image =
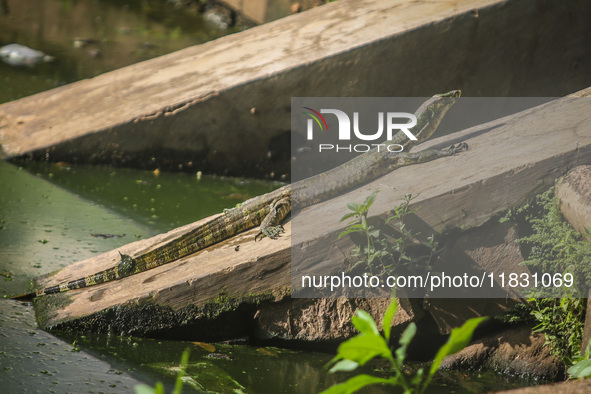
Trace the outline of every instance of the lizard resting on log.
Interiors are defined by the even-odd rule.
[[[121,254],[120,262],[112,267],[85,277],[18,296],[12,298],[19,300],[29,300],[36,297],[86,287],[124,278],[163,265],[200,250],[254,227],[259,226],[260,230],[255,239],[262,237],[276,238],[284,230],[280,223],[291,211],[291,197],[296,198],[299,207],[306,207],[333,197],[347,190],[368,182],[402,166],[426,162],[442,157],[450,156],[468,148],[465,142],[445,149],[436,149],[413,153],[408,152],[411,147],[430,138],[438,127],[442,119],[460,95],[461,91],[457,90],[434,96],[420,106],[416,112],[417,124],[411,129],[417,140],[410,140],[401,129],[389,142],[402,145],[407,152],[393,153],[387,150],[379,151],[377,147],[343,164],[325,172],[280,188],[266,194],[252,198],[214,218],[194,229],[161,246],[136,257]]]

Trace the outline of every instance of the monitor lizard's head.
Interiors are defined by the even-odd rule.
[[[449,92],[435,95],[424,103],[419,108],[416,112],[417,124],[410,130],[417,138],[415,145],[430,138],[438,127],[441,121],[450,108],[454,105],[456,101],[461,95],[461,90],[453,90]]]
[[[128,276],[136,273],[136,264],[134,259],[130,256],[126,254],[119,253],[121,258],[117,266],[118,274],[120,278]]]
[[[453,90],[446,93],[438,94],[434,95],[434,97],[460,97],[461,95],[461,90]]]

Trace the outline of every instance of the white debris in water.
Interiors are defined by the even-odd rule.
[[[18,44],[10,44],[0,48],[0,58],[3,62],[12,66],[21,66],[32,67],[43,62],[50,62],[54,60],[54,57],[48,55],[41,51],[37,50]]]

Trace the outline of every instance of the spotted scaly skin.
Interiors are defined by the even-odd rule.
[[[411,130],[418,140],[411,140],[401,131],[394,136],[390,143],[402,145],[406,152],[396,153],[374,149],[326,172],[280,188],[269,193],[249,199],[239,206],[229,210],[198,227],[157,248],[134,258],[122,254],[120,262],[113,267],[86,277],[19,296],[13,299],[25,300],[44,295],[82,288],[124,278],[168,263],[203,249],[256,226],[260,226],[260,230],[255,239],[267,237],[274,239],[284,230],[280,223],[291,211],[292,194],[297,201],[299,207],[306,207],[333,197],[341,193],[379,177],[399,167],[426,162],[442,157],[453,155],[467,148],[466,144],[462,143],[445,149],[431,150],[415,153],[407,153],[411,147],[430,138],[438,127],[442,119],[460,95],[460,91],[452,91],[447,93],[434,96],[423,104],[416,112],[417,125]]]

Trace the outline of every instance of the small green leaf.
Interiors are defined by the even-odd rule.
[[[358,375],[348,380],[343,383],[333,386],[326,390],[320,394],[350,394],[355,392],[366,386],[376,384],[384,384],[395,385],[397,380],[396,378],[392,378],[386,379],[382,378],[374,377],[370,375],[362,374],[363,375]]]
[[[406,350],[408,346],[414,337],[417,330],[416,325],[413,321],[404,331],[401,336],[399,342],[401,346],[395,351],[397,361],[398,361],[399,365],[402,365],[406,357]]]
[[[338,357],[356,362],[360,365],[363,365],[375,357],[382,357],[387,359],[391,359],[391,352],[382,336],[377,335],[360,334],[342,343],[338,349]]]
[[[358,213],[362,207],[361,204],[355,203],[348,203],[347,206],[350,210],[356,213]]]
[[[135,394],[156,394],[156,389],[147,385],[143,384],[139,385],[135,385],[134,388]]]
[[[464,323],[461,327],[453,329],[446,343],[438,351],[434,359],[428,375],[433,375],[439,367],[442,361],[446,356],[454,354],[461,350],[468,345],[471,340],[474,331],[481,322],[487,319],[487,317],[479,317],[470,319]]]
[[[401,336],[399,340],[400,345],[404,346],[408,346],[414,337],[417,331],[416,324],[413,322],[409,324],[409,325],[404,331]]]
[[[353,228],[349,227],[349,228],[339,234],[338,239],[342,238],[342,237],[351,233],[358,232],[362,232],[362,230],[355,228]]]
[[[342,359],[342,357],[337,354],[334,358],[329,361],[324,367],[324,368],[328,368],[332,365],[336,364],[338,361]]]
[[[391,327],[392,323],[398,308],[398,303],[397,298],[393,295],[392,299],[383,317],[382,323],[382,327],[386,341],[388,343],[390,339]]]
[[[339,371],[351,371],[355,369],[360,365],[354,361],[350,360],[341,360],[335,364],[328,372],[333,373]]]
[[[369,231],[370,230],[374,229],[373,228],[371,225],[368,229],[368,232],[369,236],[373,238],[379,238],[380,230],[378,229],[371,231]]]
[[[586,359],[588,360],[583,360],[578,362],[572,366],[567,370],[568,374],[575,378],[586,378],[591,376],[591,359]]]
[[[366,198],[363,204],[364,207],[366,211],[369,210],[375,199],[379,190],[376,190],[370,195]]]
[[[358,213],[354,212],[352,212],[345,214],[340,220],[340,222],[342,222],[351,217],[355,216]]]
[[[413,386],[418,387],[422,381],[424,372],[424,368],[420,368],[416,373],[414,377],[412,378],[411,383]]]
[[[173,394],[181,394],[182,390],[183,382],[183,378],[185,374],[188,364],[190,352],[190,349],[186,348],[181,357],[180,371],[179,372],[176,379]],[[164,390],[162,387],[162,394],[164,394]]]
[[[362,310],[358,310],[355,315],[351,319],[353,325],[362,333],[379,336],[379,331],[373,318],[366,312]]]

